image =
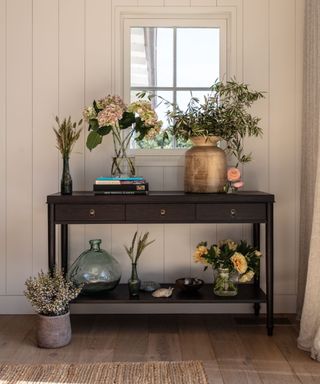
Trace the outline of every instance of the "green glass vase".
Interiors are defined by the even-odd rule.
[[[65,156],[63,158],[63,168],[61,180],[61,194],[66,195],[72,194],[72,180],[69,167],[69,157]]]
[[[141,281],[138,276],[137,269],[137,265],[136,263],[132,263],[131,277],[130,278],[128,281],[128,287],[130,296],[139,296],[139,293],[141,285]]]
[[[121,277],[121,267],[117,260],[106,251],[100,248],[101,240],[99,239],[89,240],[90,245],[90,249],[83,252],[71,266],[68,273],[68,278],[77,285],[84,284],[82,291],[82,293],[91,294],[113,290],[118,284]]]

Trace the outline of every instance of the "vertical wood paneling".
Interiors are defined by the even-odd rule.
[[[216,6],[217,4],[217,0],[191,0],[191,6],[210,6],[208,7]]]
[[[47,195],[58,189],[58,163],[59,153],[56,147],[56,141],[52,128],[55,124],[54,120],[54,116],[58,114],[58,2],[55,0],[34,0],[33,5],[33,115],[33,239],[35,245],[33,253],[33,273],[36,274],[39,270],[47,268],[47,212],[45,203]]]
[[[149,241],[156,240],[151,244],[144,250],[142,255],[138,263],[138,270],[139,276],[142,281],[149,281],[164,282],[164,232],[165,232],[164,228],[165,226],[161,224],[138,224],[138,233],[143,235],[145,232],[149,232]]]
[[[85,23],[84,0],[60,0],[59,3],[59,112],[61,119],[70,115],[74,121],[78,121],[81,117],[84,104],[84,49]],[[73,190],[82,190],[84,187],[84,133],[82,132],[81,136],[75,145],[70,160],[71,172],[73,180]]]
[[[0,0],[0,213],[1,211],[0,218],[0,295],[5,294],[6,286],[6,115],[7,106],[6,99],[6,59],[7,61],[6,52],[6,0]]]
[[[112,245],[111,254],[117,259],[121,266],[122,270],[122,275],[121,282],[126,284],[130,276],[131,270],[131,263],[130,259],[125,250],[124,245],[126,245],[130,247],[134,233],[138,230],[138,226],[135,224],[124,224],[120,225],[112,225]]]
[[[136,168],[137,174],[142,176],[148,181],[149,185],[149,189],[152,191],[163,191],[164,189],[164,171],[163,167],[154,167],[140,166]]]
[[[172,166],[170,167],[164,167],[164,185],[166,190],[173,191],[180,191],[184,190],[184,167],[180,167]]]
[[[32,238],[32,155],[33,151],[32,110],[32,0],[9,0],[7,4],[7,294],[21,294],[25,279],[32,273],[32,253],[33,249]]]
[[[198,244],[203,241],[207,241],[208,246],[210,246],[218,241],[217,234],[217,224],[192,224],[191,227],[191,239],[190,237],[191,252],[189,257],[191,258],[191,276],[200,278],[209,283],[213,282],[213,272],[211,266],[204,272],[204,265],[199,263],[195,263],[193,259],[193,254]]]
[[[190,225],[168,224],[165,227],[164,239],[165,253],[164,263],[165,267],[165,272],[164,281],[168,283],[174,283],[177,278],[183,277],[190,276]]]
[[[84,0],[59,0],[59,114],[61,118],[71,115],[73,120],[77,121],[80,119],[84,105],[84,51],[85,23]],[[73,182],[73,190],[84,190],[84,152],[85,148],[84,131],[75,145],[70,160],[70,169]],[[84,225],[70,226],[70,254],[73,259],[77,256],[87,247],[84,240]]]
[[[229,7],[232,19],[232,41],[236,44],[237,52],[232,69],[239,79],[246,81],[254,88],[267,91],[267,99],[257,102],[252,112],[262,117],[263,139],[246,140],[246,151],[252,151],[254,160],[243,169],[246,189],[268,190],[276,195],[275,216],[276,254],[276,298],[295,293],[297,246],[294,240],[298,225],[298,190],[299,148],[301,88],[302,46],[302,17],[303,0],[260,0],[111,0],[0,0],[0,252],[0,294],[21,294],[25,278],[47,265],[46,194],[55,192],[59,187],[61,172],[60,156],[56,149],[52,129],[54,115],[59,112],[60,117],[71,115],[75,121],[81,117],[83,106],[110,93],[122,93],[121,83],[123,75],[118,68],[112,68],[113,54],[119,54],[121,31],[115,31],[114,16],[118,17],[124,6],[138,7],[141,13],[146,6],[188,6]],[[145,250],[139,264],[139,274],[142,279],[172,282],[183,275],[199,276],[212,283],[212,271],[202,272],[203,267],[193,262],[192,255],[195,247],[202,239],[211,243],[230,236],[236,240],[250,236],[250,226],[205,224],[189,225],[113,225],[71,226],[70,240],[71,260],[75,259],[88,245],[87,240],[98,237],[103,240],[102,247],[111,252],[120,262],[123,270],[122,281],[126,282],[130,274],[130,261],[122,245],[129,244],[136,229],[140,232],[150,230],[150,237],[157,241]],[[113,150],[111,137],[104,138],[104,143],[90,153],[85,147],[86,127],[71,156],[71,169],[75,190],[91,189],[95,177],[109,173]],[[148,179],[152,190],[172,190],[183,189],[183,167],[156,164],[151,161],[145,165],[139,161],[136,171]]]
[[[164,2],[165,6],[169,6],[167,7],[174,6],[190,6],[190,1],[192,0],[164,0]]]
[[[85,91],[85,105],[90,105],[95,100],[104,97],[111,92],[111,38],[112,34],[111,21],[111,2],[103,0],[86,0],[85,5]],[[113,149],[112,145],[111,134],[103,138],[103,143],[97,147],[91,152],[85,147],[84,151],[85,161],[85,190],[92,190],[94,181],[96,177],[109,175],[110,170],[111,158]],[[86,225],[85,230],[86,243],[91,239],[98,238],[102,238],[102,245],[106,250],[111,251],[111,225]],[[85,139],[87,136],[88,132],[86,124],[85,129]]]
[[[163,6],[164,4],[164,0],[138,0],[138,4],[140,7],[147,6]]]
[[[104,0],[86,0],[85,7],[85,70],[85,105],[91,105],[93,101],[107,96],[107,94],[112,93],[111,84],[111,39],[112,35],[111,20],[111,3]],[[110,133],[110,135],[104,137],[103,142],[91,152],[85,148],[85,188],[91,190],[94,181],[96,177],[109,175],[111,165],[111,159],[113,152],[113,147]],[[88,133],[86,125],[85,130],[86,137]]]
[[[302,117],[303,95],[303,76],[304,54],[304,36],[305,0],[295,0],[296,7],[295,14],[296,18],[295,21],[295,40],[296,44],[295,57],[295,68],[296,72],[295,87],[295,94],[296,98],[295,103],[295,151],[296,155],[295,164],[295,169],[301,169],[300,163],[302,147],[301,146],[301,127]],[[296,249],[299,250],[300,218],[300,193],[301,180],[303,176],[300,172],[296,172],[296,188],[295,211],[295,241]],[[296,252],[295,269],[295,277],[302,271],[298,271],[299,261],[299,251]],[[297,293],[298,285],[298,277],[295,282],[295,294]]]
[[[267,191],[269,187],[268,178],[268,173],[269,163],[268,164],[269,139],[269,72],[269,1],[265,0],[258,2],[254,0],[244,0],[244,31],[243,35],[244,63],[244,81],[248,83],[252,89],[264,91],[266,98],[255,103],[250,111],[261,118],[260,126],[263,128],[263,138],[251,138],[246,140],[245,149],[247,153],[252,153],[253,160],[244,166],[244,172],[245,188],[249,190],[258,190]],[[259,71],[254,70],[259,67]]]
[[[296,283],[295,268],[295,262],[297,255],[297,249],[296,244],[293,240],[296,233],[295,222],[297,171],[295,167],[296,156],[295,149],[296,128],[295,115],[293,111],[296,102],[295,95],[296,90],[295,85],[296,76],[294,63],[296,58],[295,53],[295,2],[288,0],[278,1],[270,0],[270,123],[270,132],[269,136],[270,144],[269,164],[270,170],[270,190],[276,195],[275,224],[275,254],[279,256],[275,261],[275,289],[277,293],[289,293],[294,292]]]

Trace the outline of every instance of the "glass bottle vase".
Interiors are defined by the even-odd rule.
[[[111,172],[112,176],[117,177],[131,177],[135,176],[135,160],[133,156],[121,156],[117,157],[113,157],[112,160]]]
[[[238,291],[238,275],[236,271],[230,271],[229,268],[218,268],[218,269],[214,271],[215,278],[214,279],[214,294],[218,296],[233,296],[237,295]]]
[[[82,291],[82,293],[88,294],[92,294],[105,291],[109,291],[115,288],[119,283],[121,276],[121,267],[117,260],[107,252],[100,248],[101,240],[99,239],[89,240],[90,245],[90,249],[83,252],[72,265],[68,273],[68,278],[77,285],[84,284]]]
[[[138,296],[139,294],[140,289],[141,285],[141,281],[138,276],[137,269],[137,265],[136,263],[132,263],[132,267],[131,276],[129,280],[128,281],[128,287],[130,296]]]
[[[61,194],[64,195],[68,195],[72,194],[72,180],[69,167],[69,157],[65,156],[63,158],[63,168],[61,180]]]

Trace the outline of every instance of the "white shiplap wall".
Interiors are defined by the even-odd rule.
[[[175,13],[189,11],[191,7],[202,8],[204,13],[213,8],[228,10],[235,16],[232,33],[236,42],[237,76],[251,84],[253,88],[266,91],[266,98],[254,107],[254,112],[261,116],[264,133],[263,139],[247,140],[246,148],[253,151],[254,161],[244,168],[246,188],[268,191],[276,195],[275,216],[275,308],[277,312],[295,312],[298,247],[299,204],[302,64],[303,0],[59,0],[0,0],[0,313],[22,313],[31,311],[22,294],[25,278],[47,267],[46,195],[58,191],[61,172],[61,163],[52,130],[55,115],[79,117],[84,105],[118,88],[114,56],[120,47],[114,46],[117,17],[129,7],[143,13],[146,6],[162,13],[166,7],[173,7]],[[127,280],[129,273],[129,262],[122,245],[129,242],[135,229],[149,230],[156,242],[146,249],[139,266],[140,278],[171,282],[182,275],[198,274],[210,281],[211,275],[192,262],[192,252],[198,241],[220,239],[228,236],[237,239],[249,236],[248,226],[155,224],[151,225],[111,225],[73,226],[71,230],[70,252],[72,261],[86,248],[89,238],[103,238],[104,248],[112,252],[123,265],[123,281]],[[74,189],[91,189],[94,178],[107,172],[108,160],[112,154],[112,143],[108,139],[91,153],[85,149],[86,130],[84,131],[73,152],[71,162]],[[176,165],[147,162],[141,157],[137,159],[139,173],[147,177],[153,190],[182,190],[183,168],[178,160]],[[212,307],[202,306],[159,307],[164,311],[226,311],[231,312],[247,310],[249,306]],[[159,311],[158,306],[75,307],[74,311]]]

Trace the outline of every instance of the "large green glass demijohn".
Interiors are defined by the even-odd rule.
[[[85,284],[81,293],[90,294],[113,290],[118,284],[121,277],[121,267],[117,260],[107,252],[100,248],[101,239],[89,240],[90,245],[90,249],[83,252],[72,265],[68,273],[68,278],[76,284]]]

